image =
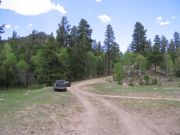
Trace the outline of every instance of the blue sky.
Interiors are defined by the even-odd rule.
[[[60,22],[63,15],[67,16],[68,20],[71,25],[77,25],[82,17],[87,20],[93,30],[92,38],[103,43],[105,34],[106,26],[109,22],[112,25],[115,32],[116,41],[120,46],[120,50],[124,52],[132,40],[132,35],[134,26],[137,21],[141,22],[147,30],[147,37],[153,40],[154,36],[157,34],[166,36],[168,40],[169,39],[173,38],[173,34],[175,31],[180,32],[180,0],[2,0],[0,8],[0,24],[6,24],[5,33],[1,36],[5,39],[12,36],[12,32],[15,30],[19,36],[25,36],[31,33],[33,29],[39,31],[43,31],[49,34],[52,32],[56,36],[56,31],[58,27],[58,23]]]

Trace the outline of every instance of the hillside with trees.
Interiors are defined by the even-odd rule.
[[[120,50],[120,45],[115,42],[115,37],[113,28],[109,23],[106,28],[104,42],[102,43],[97,41],[91,37],[93,30],[87,20],[81,19],[78,26],[71,26],[66,16],[63,16],[58,26],[56,37],[51,33],[50,35],[43,32],[39,32],[33,29],[32,33],[25,37],[20,37],[17,32],[13,32],[11,37],[6,40],[0,39],[0,87],[6,88],[11,87],[23,86],[27,87],[29,84],[38,83],[48,85],[46,86],[52,85],[53,81],[57,79],[64,79],[72,81],[82,80],[92,78],[109,75],[113,75],[115,80],[121,83],[125,80],[127,80],[133,83],[132,78],[140,78],[138,83],[142,83],[142,78],[149,85],[149,74],[160,74],[171,78],[175,76],[180,77],[180,35],[177,31],[169,42],[165,36],[155,35],[153,42],[147,38],[146,34],[147,30],[145,28],[140,22],[136,22],[134,28],[132,35],[132,40],[127,51],[123,54]],[[0,34],[4,34],[4,24],[0,28]],[[153,84],[153,77],[152,82]]]

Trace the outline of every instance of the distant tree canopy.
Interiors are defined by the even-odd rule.
[[[103,43],[92,38],[92,34],[93,30],[87,20],[81,19],[78,26],[71,26],[68,21],[67,17],[63,16],[58,26],[56,39],[52,33],[48,34],[34,30],[28,36],[20,37],[16,31],[13,31],[12,36],[6,40],[2,40],[0,43],[0,87],[8,88],[9,87],[24,86],[26,87],[30,84],[35,83],[39,83],[47,85],[52,85],[53,81],[57,79],[64,79],[72,81],[85,79],[108,75],[113,75],[116,80],[120,82],[126,77],[131,77],[136,73],[140,79],[145,71],[159,72],[168,76],[169,77],[175,75],[180,77],[180,34],[177,32],[174,33],[173,38],[169,42],[165,36],[155,35],[153,42],[149,39],[147,41],[146,33],[147,31],[140,22],[136,22],[132,36],[133,38],[128,50],[123,55],[120,51],[119,45],[115,40],[114,30],[111,24],[106,25],[105,38]],[[4,24],[0,28],[0,35],[4,32]]]

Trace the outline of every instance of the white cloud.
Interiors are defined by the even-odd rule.
[[[160,21],[164,18],[160,16],[156,18],[159,22]]]
[[[53,3],[51,0],[4,0],[1,4],[0,8],[5,9],[11,10],[19,14],[24,15],[34,16],[37,15],[44,13],[46,13],[52,10],[55,10],[61,13],[62,14],[66,14],[66,11],[62,5]]]
[[[160,16],[158,17],[156,17],[157,23],[161,26],[163,26],[171,24],[172,22],[162,19],[164,18]],[[171,17],[174,18],[174,16]]]
[[[33,26],[32,24],[29,24],[25,27],[28,28],[29,28]]]
[[[21,27],[17,26],[14,26],[14,29],[19,29]]]
[[[107,23],[111,22],[111,18],[107,15],[104,14],[97,17],[101,20],[102,23]]]
[[[11,25],[10,24],[6,24],[5,27],[6,29],[10,29],[11,27]]]
[[[96,0],[97,3],[101,2],[103,0]]]
[[[172,23],[168,21],[161,21],[160,24],[162,26],[168,25]]]
[[[176,19],[176,16],[172,16],[172,19]]]

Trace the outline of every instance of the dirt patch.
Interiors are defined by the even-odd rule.
[[[103,82],[105,79],[97,79],[85,81],[77,84],[72,87],[71,91],[74,95],[78,96],[77,97],[84,107],[84,111],[81,116],[80,119],[81,123],[76,129],[76,133],[82,135],[90,135],[95,134],[99,135],[104,134],[102,135],[107,135],[111,134],[116,135],[122,134],[127,135],[159,135],[163,134],[164,135],[179,134],[180,132],[180,128],[178,122],[174,118],[170,119],[171,115],[169,114],[173,112],[174,111],[169,111],[167,115],[169,115],[169,117],[163,117],[166,115],[160,115],[164,113],[159,111],[156,116],[151,112],[147,111],[142,112],[143,108],[143,106],[141,109],[137,107],[134,111],[131,107],[131,109],[125,106],[126,102],[128,101],[123,101],[122,103],[113,100],[115,99],[107,97],[97,94],[88,91],[88,87],[85,86],[91,84],[99,82]],[[131,99],[127,99],[133,102],[134,99],[129,98]],[[179,113],[176,113],[175,116],[179,116]],[[176,107],[175,111],[179,111]],[[149,112],[152,115],[148,115]],[[137,108],[138,111],[136,111]],[[124,105],[123,102],[125,103]]]
[[[78,122],[78,118],[80,111],[81,113],[81,108],[75,100],[74,99],[73,103],[66,105],[62,106],[57,104],[52,105],[48,104],[34,105],[23,108],[19,111],[16,112],[16,114],[12,120],[12,123],[7,123],[3,125],[1,135],[34,135],[40,135],[44,134],[49,135],[62,135],[66,134],[70,135],[74,135],[75,128]]]

